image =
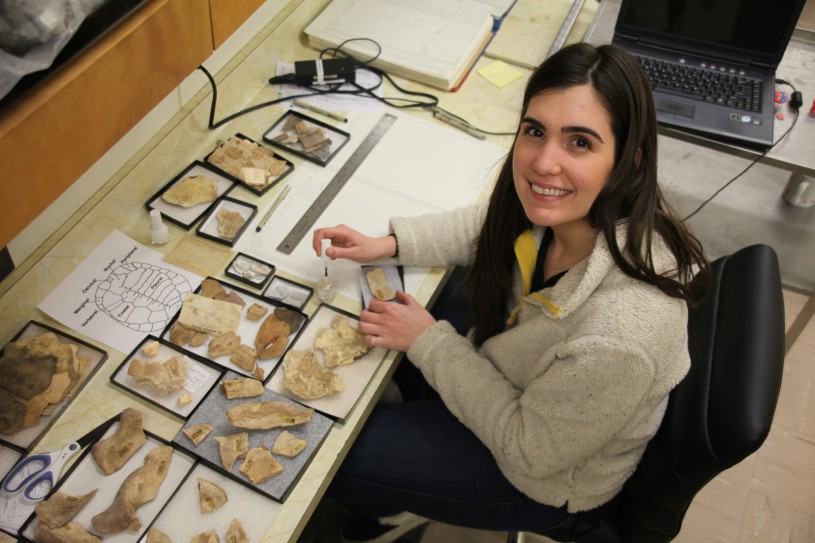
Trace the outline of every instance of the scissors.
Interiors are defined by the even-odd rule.
[[[114,418],[105,422],[77,440],[69,443],[61,451],[35,453],[27,456],[20,461],[12,468],[3,481],[0,487],[5,494],[12,495],[20,493],[31,501],[41,501],[48,496],[59,478],[63,467],[73,456],[107,430],[115,420]]]

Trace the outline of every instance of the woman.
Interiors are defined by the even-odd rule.
[[[406,266],[469,266],[463,283],[469,298],[471,328],[467,338],[458,334],[449,322],[437,320],[406,293],[399,293],[399,304],[374,301],[361,315],[359,326],[373,346],[405,351],[441,400],[378,405],[334,480],[331,492],[370,520],[349,525],[348,540],[390,541],[426,518],[477,528],[545,533],[573,520],[567,513],[593,512],[611,502],[635,468],[648,440],[654,435],[662,419],[670,390],[681,381],[689,368],[686,329],[688,307],[702,294],[693,288],[705,285],[708,267],[700,245],[671,212],[657,185],[657,129],[650,87],[637,62],[618,47],[575,44],[554,54],[532,74],[524,95],[522,117],[515,139],[488,203],[428,217],[391,219],[392,235],[374,239],[344,226],[316,230],[312,243],[319,255],[320,239],[331,238],[328,256],[364,262],[393,256]],[[691,286],[694,269],[702,269],[702,277]],[[375,517],[401,512],[411,512],[373,521]]]

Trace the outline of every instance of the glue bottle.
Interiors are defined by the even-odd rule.
[[[167,243],[170,237],[168,227],[162,222],[161,214],[158,209],[153,209],[150,211],[151,223],[151,231],[150,229],[153,244],[158,245],[163,245]]]
[[[316,290],[318,299],[322,302],[329,303],[335,298],[335,289],[332,281],[328,275],[328,266],[329,258],[326,253],[327,248],[331,246],[331,240],[326,238],[321,240],[321,257],[324,267],[324,274],[320,279],[317,284]]]

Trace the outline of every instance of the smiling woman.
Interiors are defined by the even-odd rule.
[[[437,399],[377,405],[329,489],[358,515],[343,530],[344,541],[391,541],[429,519],[475,528],[568,534],[589,515],[600,515],[614,506],[615,498],[660,424],[670,391],[688,372],[687,313],[698,294],[688,285],[696,265],[707,278],[707,263],[699,243],[670,211],[658,188],[656,162],[656,123],[650,88],[638,63],[620,48],[577,44],[562,49],[538,68],[529,79],[515,141],[487,204],[419,217],[391,219],[392,235],[374,239],[344,226],[317,229],[313,242],[318,255],[323,241],[330,238],[327,256],[361,261],[392,257],[405,266],[468,266],[463,284],[470,330],[466,338],[455,330],[458,323],[436,319],[445,308],[439,304],[429,312],[404,292],[397,292],[397,303],[375,300],[361,313],[359,327],[370,345],[405,351],[410,362],[438,395]]]

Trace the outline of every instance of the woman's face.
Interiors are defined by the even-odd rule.
[[[519,134],[514,145],[513,170],[515,188],[528,218],[534,224],[554,227],[585,226],[590,208],[612,172],[615,156],[615,142],[609,114],[592,87],[587,84],[563,89],[548,90],[533,97],[522,120]]]

